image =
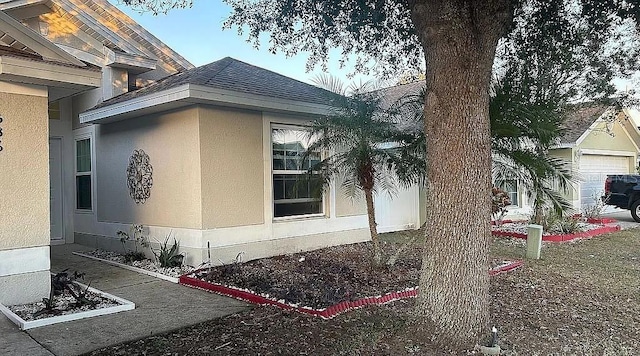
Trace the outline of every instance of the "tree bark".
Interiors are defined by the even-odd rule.
[[[425,249],[419,286],[420,292],[416,311],[435,344],[448,349],[472,348],[484,334],[489,335],[489,294],[488,256],[490,236],[491,192],[490,124],[488,115],[489,89],[497,41],[505,33],[512,16],[508,0],[423,0],[410,2],[412,19],[424,49],[426,64],[425,132],[427,141],[427,220],[425,228]]]
[[[379,238],[377,230],[377,224],[375,220],[375,213],[373,193],[372,189],[366,188],[364,190],[367,209],[368,221],[371,238],[373,245],[374,254],[373,255],[373,265],[378,268],[382,262],[382,254],[379,242]]]

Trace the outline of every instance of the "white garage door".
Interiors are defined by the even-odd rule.
[[[604,191],[604,183],[607,175],[616,174],[626,174],[630,173],[630,157],[622,156],[592,155],[582,155],[580,159],[580,170],[582,181],[580,191],[582,207],[595,205],[595,199],[603,195]]]

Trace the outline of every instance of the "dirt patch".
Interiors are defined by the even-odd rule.
[[[289,304],[317,309],[324,308],[346,301],[353,301],[367,297],[377,296],[416,287],[419,280],[422,249],[418,246],[408,249],[393,267],[374,268],[370,262],[372,254],[370,242],[350,245],[332,247],[314,251],[261,259],[245,263],[237,263],[198,271],[190,276],[213,283],[250,291],[263,296]],[[391,255],[397,248],[399,244],[382,242],[385,255]],[[497,259],[492,262],[492,266],[500,264],[502,260]]]

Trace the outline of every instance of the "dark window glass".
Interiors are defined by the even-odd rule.
[[[91,189],[91,175],[83,175],[79,176],[76,176],[76,198],[77,196],[76,207],[77,209],[88,210],[92,210]]]

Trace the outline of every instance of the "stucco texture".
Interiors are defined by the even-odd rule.
[[[610,135],[607,131],[604,123],[599,123],[595,130],[592,130],[584,140],[580,143],[579,148],[582,149],[593,149],[604,150],[638,152],[632,141],[621,125],[616,121],[613,126]]]
[[[49,245],[49,188],[48,105],[45,91],[43,96],[0,93],[0,114],[4,120],[0,124],[3,134],[0,138],[3,149],[0,153],[0,166],[2,170],[0,177],[0,250]]]
[[[577,169],[576,164],[574,160],[574,149],[570,148],[565,148],[563,149],[554,149],[550,151],[550,156],[562,159],[569,165],[569,167],[575,171]],[[566,192],[562,193],[564,197],[571,201],[578,199],[578,195],[576,187],[572,187]],[[523,196],[523,199],[526,199],[526,196]]]
[[[198,109],[192,108],[156,115],[135,118],[101,126],[96,135],[97,184],[96,197],[98,221],[107,222],[133,223],[158,226],[190,228],[202,228],[201,206],[200,165],[200,155],[198,135]],[[149,197],[146,202],[137,204],[128,193],[126,171],[130,157],[135,149],[142,149],[149,157],[153,171],[152,175],[153,181]]]
[[[262,224],[264,220],[264,168],[265,164],[263,160],[262,115],[258,112],[244,111],[203,106],[199,108],[200,128],[200,150],[202,173],[202,206],[203,228],[207,229]]]

